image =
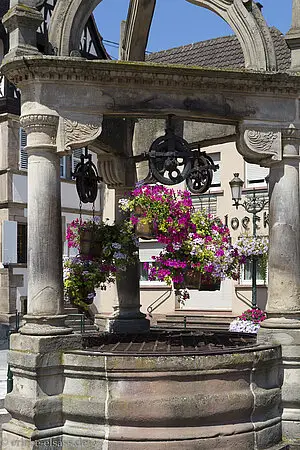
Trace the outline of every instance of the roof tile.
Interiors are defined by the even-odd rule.
[[[178,64],[191,65],[204,67],[227,68],[244,68],[244,58],[241,46],[236,36],[232,35],[199,42],[150,54],[146,56],[146,61],[157,63],[170,64]],[[290,66],[290,51],[284,37],[280,31],[274,27],[271,27],[270,30],[276,53],[278,65],[278,71],[286,71]]]

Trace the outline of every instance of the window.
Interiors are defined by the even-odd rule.
[[[150,281],[148,275],[148,271],[144,266],[146,262],[151,266],[155,265],[152,256],[158,256],[163,248],[163,244],[156,242],[142,242],[141,240],[139,249],[140,267],[140,282],[144,285],[151,285],[151,286],[159,284],[165,285],[165,282],[155,281]]]
[[[252,262],[251,258],[248,258],[245,264],[242,265],[241,272],[241,282],[244,284],[251,284],[252,280]],[[267,279],[267,270],[264,265],[262,260],[260,257],[257,262],[257,271],[256,269],[257,284],[262,285],[260,284],[265,284]]]
[[[60,158],[60,177],[62,178],[66,178],[67,174],[67,158],[68,157],[64,156]]]
[[[145,282],[149,282],[148,270],[145,266],[145,262],[140,262],[140,281]],[[150,267],[150,264],[152,265],[153,263],[148,263]]]
[[[24,129],[20,128],[19,135],[19,143],[20,157],[19,168],[23,170],[27,170],[28,166],[28,156],[26,148],[27,144],[27,136]]]
[[[149,280],[149,277],[148,272],[149,268],[155,266],[156,264],[155,262],[151,261],[143,261],[145,262],[140,262],[140,281],[144,287],[146,285],[152,286],[156,284],[157,285],[166,285],[166,283],[164,281],[154,280],[153,281]],[[148,270],[145,266],[145,263],[149,264],[148,265]]]
[[[255,164],[245,163],[245,170],[246,184],[245,182],[246,187],[266,187],[267,185],[265,179],[269,174],[269,169],[264,167],[260,167],[259,165]]]
[[[210,214],[215,217],[217,214],[217,196],[209,194],[201,194],[203,195],[196,196],[192,196],[192,199],[193,207],[197,210],[205,211],[206,213]]]
[[[64,156],[60,158],[60,178],[72,179],[72,173],[74,172],[77,165],[81,160],[80,159],[83,149],[75,149],[72,156]],[[24,129],[20,128],[19,142],[20,154],[20,160],[19,167],[23,170],[27,170],[28,166],[28,156],[26,148],[27,144],[27,136]]]
[[[220,187],[221,185],[221,170],[219,167],[219,169],[214,172],[213,171],[213,176],[212,183],[211,187]],[[213,161],[215,165],[220,165],[221,159],[220,151],[215,153],[207,153],[208,155]]]
[[[18,223],[17,226],[17,262],[20,263],[27,263],[27,224],[22,224]]]
[[[76,168],[77,164],[81,162],[81,154],[83,153],[84,149],[80,148],[81,149],[75,149],[72,154],[72,173],[74,173]]]

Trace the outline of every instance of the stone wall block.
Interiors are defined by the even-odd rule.
[[[63,396],[63,411],[67,423],[63,430],[69,435],[63,437],[64,442],[72,442],[72,436],[79,434],[87,447],[91,448],[103,445],[105,435],[109,435],[109,448],[142,449],[147,441],[147,449],[191,449],[240,448],[253,450],[255,441],[260,442],[256,449],[263,449],[280,441],[281,421],[281,397],[280,393],[281,379],[279,372],[281,354],[278,346],[229,355],[162,357],[105,356],[91,352],[67,352],[64,357],[65,386]]]

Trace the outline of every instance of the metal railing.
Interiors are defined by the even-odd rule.
[[[152,317],[152,312],[154,311],[170,298],[172,291],[165,291],[161,296],[156,299],[147,307],[147,311],[150,317]],[[165,295],[165,299],[164,297]],[[167,294],[169,295],[166,295]]]

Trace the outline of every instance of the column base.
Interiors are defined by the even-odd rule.
[[[144,333],[148,332],[150,328],[150,321],[143,315],[140,317],[129,317],[107,316],[99,314],[95,316],[95,322],[99,329],[99,330],[103,332],[127,334]]]
[[[291,448],[300,448],[300,393],[299,389],[300,381],[300,320],[293,318],[278,317],[268,319],[262,322],[257,339],[259,344],[269,345],[281,345],[282,349],[282,364],[283,372],[282,401],[283,407],[282,424],[282,430],[284,439],[292,443],[297,446]]]
[[[20,329],[20,334],[31,335],[36,335],[40,336],[51,335],[64,335],[73,333],[73,329],[65,325],[66,315],[42,316],[27,315],[23,317],[26,322]]]

